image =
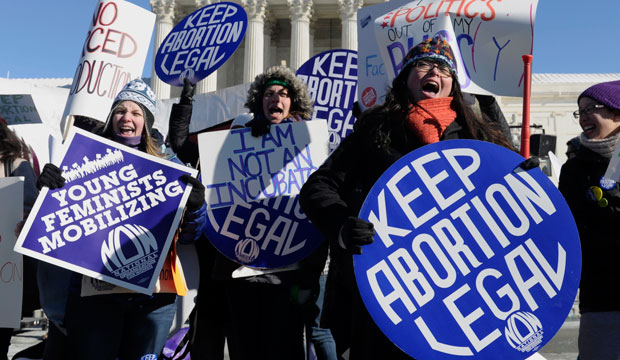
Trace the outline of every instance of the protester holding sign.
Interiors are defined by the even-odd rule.
[[[318,285],[318,279],[326,259],[326,247],[322,247],[308,258],[292,266],[263,271],[240,267],[218,252],[215,257],[212,273],[214,279],[223,281],[231,327],[228,342],[231,358],[240,359],[304,359],[303,339],[304,317],[302,306],[309,304],[311,288]],[[233,122],[233,128],[249,127],[253,137],[262,137],[269,133],[272,124],[281,124],[311,119],[312,101],[304,84],[289,68],[276,66],[257,76],[250,87],[245,105],[253,114],[239,116]],[[174,151],[178,152],[184,161],[196,162],[197,145],[189,141],[188,134],[192,108],[191,102],[192,86],[186,80],[179,104],[174,105],[171,113],[169,139]],[[213,308],[213,304],[207,301],[201,289],[197,303],[198,315],[221,310]],[[200,322],[200,327],[209,327],[208,323]],[[232,274],[249,272],[250,276]],[[198,327],[195,334],[200,334],[202,330]]]
[[[560,175],[559,188],[566,200],[574,216],[579,232],[582,250],[582,273],[580,285],[579,304],[581,313],[578,345],[580,360],[601,359],[620,359],[620,290],[617,285],[620,274],[618,259],[620,252],[620,237],[618,233],[618,222],[620,218],[620,187],[616,181],[604,177],[611,158],[618,155],[616,147],[620,139],[620,81],[611,81],[594,85],[585,90],[578,98],[579,110],[573,112],[583,130],[578,139],[580,144],[573,156],[564,164]]]
[[[350,359],[406,359],[410,357],[389,341],[381,332],[367,313],[356,286],[351,254],[361,254],[363,246],[372,243],[374,234],[373,224],[357,217],[364,200],[374,183],[389,166],[406,154],[424,145],[450,139],[475,139],[488,141],[510,148],[510,144],[497,127],[475,115],[465,103],[456,75],[456,59],[448,43],[441,36],[425,40],[412,48],[402,62],[401,70],[393,81],[384,104],[370,109],[363,113],[354,128],[354,132],[346,138],[319,169],[311,175],[300,192],[300,202],[303,210],[328,239],[331,247],[332,263],[328,279],[327,300],[330,307],[325,310],[329,322],[342,321],[337,319],[350,319],[351,343]],[[339,351],[350,344],[344,344],[337,338]]]
[[[23,205],[25,218],[35,202],[38,192],[35,185],[36,181],[36,176],[30,162],[30,154],[29,147],[21,140],[17,136],[7,125],[4,119],[0,117],[0,177],[4,177],[19,176],[24,177],[24,200]],[[39,308],[38,293],[36,282],[36,278],[37,260],[27,257],[23,257],[23,285],[22,308],[22,316],[32,316],[32,311]],[[0,328],[0,359],[5,359],[13,332],[13,328]]]
[[[114,288],[115,293],[90,296],[84,295],[84,284],[90,280],[74,273],[72,277],[65,317],[70,351],[73,359],[134,359],[159,356],[167,338],[176,309],[176,293],[156,293],[151,296]],[[163,157],[159,146],[153,139],[151,134],[156,106],[155,96],[150,87],[141,80],[137,79],[128,83],[116,97],[101,134],[104,137],[155,156]],[[193,185],[186,207],[179,241],[194,241],[202,231],[205,211],[204,202],[204,188],[199,181],[187,175],[183,175],[180,179]],[[39,181],[40,185],[55,188],[64,186],[65,180],[60,169],[51,164],[46,164]],[[111,285],[100,287],[110,290]],[[174,251],[174,243],[170,250]]]

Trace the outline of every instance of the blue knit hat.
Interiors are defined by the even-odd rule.
[[[141,79],[134,79],[125,85],[115,98],[112,107],[113,110],[121,101],[132,101],[138,104],[143,109],[145,120],[145,126],[149,135],[152,130],[156,109],[156,96],[150,87]],[[108,132],[108,127],[111,126],[111,112],[104,127],[104,133]]]
[[[589,97],[606,106],[613,109],[620,110],[620,80],[615,81],[605,82],[591,86],[581,93],[578,98],[578,102],[583,97]]]
[[[403,60],[403,64],[401,68],[401,72],[416,61],[422,59],[426,59],[443,63],[448,66],[454,71],[456,71],[456,63],[454,54],[448,42],[440,36],[434,36],[436,37],[429,38],[414,46],[407,54]]]

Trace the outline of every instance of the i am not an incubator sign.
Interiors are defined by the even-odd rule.
[[[151,294],[182,215],[183,209],[192,187],[180,181],[179,177],[184,174],[196,175],[197,171],[161,158],[155,157],[74,127],[65,143],[63,159],[59,166],[66,181],[63,187],[52,190],[44,187],[34,205],[15,246],[15,251],[76,272],[142,293]]]
[[[493,144],[471,140],[451,140],[426,146],[406,155],[388,169],[369,192],[359,216],[373,223],[376,231],[374,242],[354,259],[357,283],[368,311],[381,330],[401,349],[417,359],[526,359],[545,345],[560,328],[573,305],[580,279],[581,258],[578,234],[573,218],[561,194],[539,169],[524,171],[517,167],[524,159],[516,153]]]

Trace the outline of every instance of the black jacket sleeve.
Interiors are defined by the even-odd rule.
[[[193,104],[173,104],[169,121],[169,142],[173,150],[181,161],[185,163],[189,163],[193,166],[197,165],[198,157],[198,145],[191,141],[189,137],[189,126],[192,114]]]

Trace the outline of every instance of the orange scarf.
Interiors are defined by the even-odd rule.
[[[409,128],[420,140],[424,145],[438,142],[445,130],[456,118],[456,112],[450,107],[453,97],[444,97],[442,98],[426,99],[419,101],[409,113],[407,124]]]

